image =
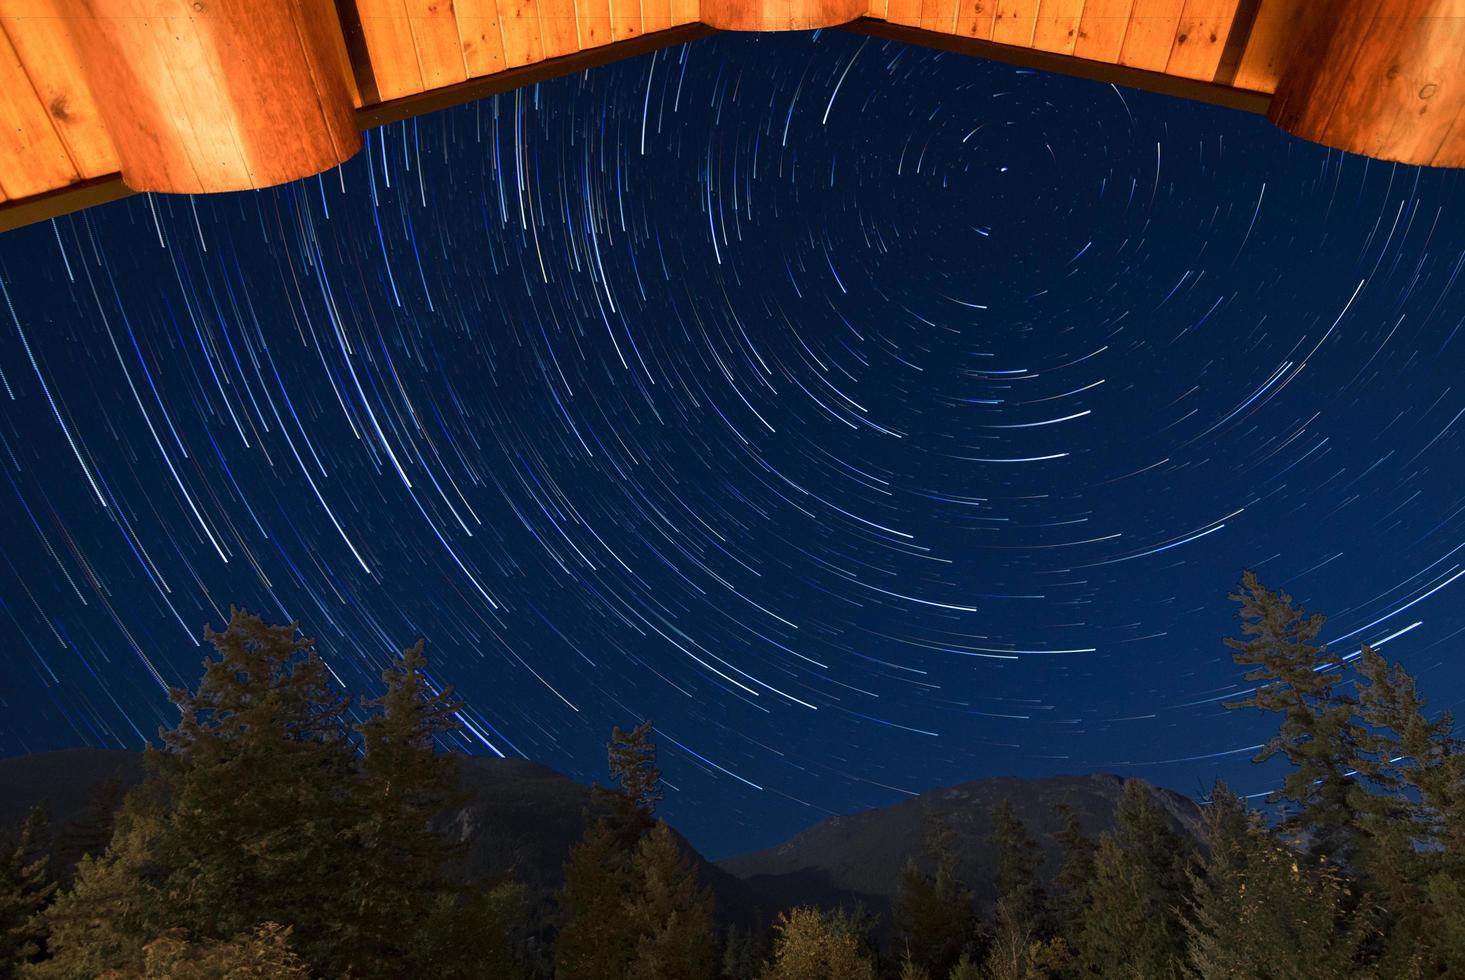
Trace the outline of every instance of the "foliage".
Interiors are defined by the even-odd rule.
[[[639,810],[650,815],[664,794],[660,781],[661,773],[656,764],[656,747],[649,739],[654,724],[648,719],[627,733],[618,727],[613,728],[611,741],[608,745],[608,765],[612,781],[619,784],[622,792]]]
[[[37,805],[28,812],[19,829],[11,838],[0,840],[0,979],[12,976],[20,964],[37,961],[44,951],[45,931],[41,913],[57,887],[49,875],[48,860],[41,838],[46,821],[44,807]]]
[[[715,973],[716,947],[712,924],[713,901],[710,890],[698,884],[691,863],[683,853],[679,840],[664,821],[659,821],[641,841],[632,867],[635,889],[629,898],[629,925],[637,940],[627,976],[630,980],[705,980]]]
[[[999,902],[1003,904],[1009,918],[1021,923],[1023,928],[1036,940],[1047,940],[1054,930],[1048,897],[1039,879],[1042,854],[1037,844],[1030,836],[1008,800],[1004,799],[994,809],[994,836],[999,848],[998,874],[996,882]]]
[[[759,980],[875,980],[876,974],[874,962],[864,951],[859,928],[854,918],[844,911],[823,912],[807,905],[781,913],[774,924],[775,935],[772,959],[764,968]]]
[[[213,940],[195,941],[188,939],[186,930],[180,928],[170,929],[144,947],[144,964],[142,972],[112,971],[102,974],[99,980],[240,980],[310,980],[311,973],[304,961],[289,947],[290,928],[274,923],[264,923],[255,929],[228,941]]]
[[[1180,913],[1188,897],[1187,856],[1181,843],[1149,791],[1138,780],[1128,780],[1119,804],[1115,832],[1102,835],[1095,857],[1095,874],[1081,952],[1090,968],[1104,977],[1137,977],[1159,980],[1181,976],[1185,950],[1185,932]]]

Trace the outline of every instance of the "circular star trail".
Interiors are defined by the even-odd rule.
[[[0,238],[1,628],[8,662],[0,752],[80,744],[135,747],[173,719],[164,688],[197,680],[201,629],[237,604],[279,621],[299,619],[346,690],[366,693],[391,652],[425,636],[436,676],[466,697],[462,748],[532,757],[586,781],[601,776],[609,726],[656,719],[673,821],[713,855],[770,844],[815,819],[983,775],[1115,770],[1191,790],[1223,774],[1248,793],[1270,789],[1276,774],[1248,763],[1268,723],[1221,707],[1246,684],[1221,643],[1235,622],[1225,595],[1246,567],[1332,617],[1324,636],[1345,652],[1372,640],[1409,664],[1439,708],[1460,699],[1465,559],[1465,285],[1465,193],[1458,174],[1372,162],[1299,142],[1241,113],[836,33],[716,37],[379,130],[342,170],[268,192],[195,198],[137,197]]]

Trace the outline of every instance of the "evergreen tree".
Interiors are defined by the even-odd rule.
[[[20,975],[37,980],[75,980],[100,976],[114,970],[134,976],[144,971],[144,947],[161,933],[186,921],[182,903],[164,885],[165,870],[152,858],[167,815],[156,785],[145,784],[129,794],[116,819],[113,837],[103,855],[82,857],[72,883],[43,913],[47,936],[48,959],[23,967]]]
[[[1038,877],[1043,857],[1039,846],[1030,836],[1009,801],[1004,798],[993,810],[994,837],[999,849],[998,871],[996,883],[999,902],[1003,905],[1006,915],[1017,923],[1037,942],[1050,939],[1054,931],[1047,895]]]
[[[641,840],[632,869],[635,889],[629,898],[629,923],[636,936],[634,955],[626,975],[631,980],[709,980],[715,974],[716,948],[712,924],[713,901],[710,889],[698,884],[695,873],[672,830],[662,820]]]
[[[1290,980],[1338,980],[1374,975],[1362,965],[1362,948],[1369,935],[1370,925],[1351,892],[1351,884],[1334,864],[1300,865],[1297,854],[1270,833],[1257,814],[1248,811],[1244,801],[1218,782],[1204,817],[1203,835],[1207,856],[1203,871],[1190,871],[1193,894],[1186,916],[1190,972],[1201,980],[1232,980],[1236,978],[1286,978]]]
[[[38,805],[31,808],[17,830],[0,840],[0,978],[13,977],[20,965],[37,960],[43,952],[45,941],[44,920],[41,913],[57,888],[48,871],[49,860],[43,848],[41,839],[46,820],[44,808]]]
[[[1062,976],[1071,965],[1071,958],[1067,944],[1061,937],[1041,938],[1026,918],[1014,912],[1013,907],[1006,899],[998,900],[994,915],[994,936],[987,956],[985,974],[989,980],[1048,980]]]
[[[1413,679],[1399,666],[1391,666],[1370,647],[1364,646],[1356,666],[1360,677],[1358,701],[1360,717],[1367,726],[1354,764],[1371,792],[1356,794],[1360,824],[1367,833],[1367,846],[1358,863],[1382,915],[1379,968],[1381,976],[1465,976],[1465,959],[1451,937],[1465,930],[1458,904],[1436,900],[1458,891],[1465,882],[1465,746],[1455,737],[1453,717],[1447,712],[1430,721]]]
[[[1180,911],[1187,901],[1186,856],[1165,815],[1139,780],[1128,780],[1118,808],[1116,831],[1102,835],[1095,856],[1095,875],[1081,953],[1089,969],[1105,977],[1138,977],[1147,980],[1168,980],[1182,975],[1186,938]]]
[[[1245,679],[1258,684],[1247,698],[1225,704],[1228,709],[1249,707],[1282,715],[1281,728],[1254,759],[1262,763],[1281,753],[1293,767],[1273,799],[1291,801],[1296,807],[1287,824],[1310,835],[1313,853],[1346,861],[1362,850],[1356,812],[1357,782],[1352,773],[1361,735],[1356,702],[1337,688],[1339,662],[1315,641],[1325,620],[1321,615],[1308,615],[1293,605],[1291,596],[1266,589],[1250,571],[1244,574],[1242,588],[1230,597],[1240,605],[1242,639],[1226,639],[1237,664],[1252,667]]]
[[[612,781],[619,784],[621,791],[631,803],[648,816],[654,812],[656,804],[664,797],[660,781],[661,773],[656,764],[656,747],[649,739],[654,725],[649,718],[628,733],[614,726],[608,749],[608,763]]]
[[[757,976],[763,955],[761,938],[758,932],[733,925],[728,928],[724,944],[720,974],[723,980],[753,980]]]
[[[1062,848],[1063,859],[1055,879],[1056,895],[1053,900],[1057,930],[1070,948],[1075,949],[1081,946],[1090,895],[1095,876],[1094,858],[1095,842],[1085,834],[1077,813],[1068,804],[1060,803],[1058,807],[1064,825],[1053,836]]]
[[[811,907],[804,906],[781,913],[774,925],[775,936],[772,959],[764,968],[759,980],[876,980],[875,964],[864,950],[860,930],[854,918],[843,911],[824,913]]]
[[[69,859],[77,861],[85,855],[101,856],[112,838],[115,816],[125,796],[121,780],[114,776],[101,781],[89,793],[87,805],[82,815],[67,823],[59,832],[56,851],[58,860],[65,861]]]
[[[191,941],[185,929],[173,929],[149,943],[145,950],[145,966],[137,980],[311,980],[311,973],[304,961],[291,949],[289,939],[291,930],[276,923],[264,923],[255,929],[228,941],[213,940]],[[122,975],[114,974],[102,980],[122,979]]]
[[[933,813],[926,816],[924,858],[934,869],[934,874],[926,874],[914,860],[908,860],[898,884],[894,912],[894,924],[898,947],[907,949],[914,966],[938,978],[946,976],[964,951],[974,951],[979,941],[973,894],[957,877],[952,843],[954,834],[946,821]]]
[[[525,891],[521,884],[509,881],[492,886],[482,885],[470,888],[448,888],[437,894],[422,920],[406,959],[409,970],[398,969],[398,974],[442,980],[477,980],[488,977],[498,980],[518,980],[527,974],[513,943],[514,926],[523,918]]]
[[[460,798],[452,795],[457,776],[457,755],[435,751],[438,736],[461,727],[455,716],[462,706],[449,687],[436,692],[427,677],[428,663],[421,640],[398,656],[382,673],[386,693],[364,705],[378,710],[357,727],[366,753],[361,768],[363,803],[361,820],[353,831],[360,858],[352,866],[357,876],[352,889],[357,901],[338,945],[349,954],[348,971],[357,977],[400,973],[399,963],[416,940],[411,926],[423,922],[430,909],[440,918],[454,908],[476,918],[480,911],[471,900],[438,905],[438,897],[451,888],[444,870],[453,850],[431,826],[431,819]]]
[[[949,974],[947,980],[985,980],[984,970],[969,953],[963,953]]]

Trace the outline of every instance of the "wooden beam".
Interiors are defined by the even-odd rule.
[[[364,130],[444,109],[656,50],[694,41],[719,32],[702,24],[687,24],[617,43],[467,81],[460,84],[360,108],[354,113],[357,128]],[[0,233],[96,205],[127,197],[135,192],[122,181],[122,174],[112,174],[14,201],[0,201]]]
[[[898,25],[870,18],[860,18],[839,28],[850,32],[992,60],[1014,65],[1078,77],[1265,115],[1271,100],[1271,95],[1216,84],[1212,82],[1170,76],[1163,73],[1043,51],[995,43],[977,38],[963,37]]]
[[[0,233],[74,212],[89,207],[129,197],[135,192],[124,184],[120,174],[110,174],[18,200],[0,202]]]
[[[1336,0],[1324,9],[1308,8],[1304,25],[1287,55],[1269,117],[1281,128],[1307,140],[1375,158],[1414,165],[1465,167],[1465,0]]]
[[[490,96],[665,48],[691,42],[719,32],[703,24],[688,24],[653,33],[639,35],[630,39],[511,69],[446,87],[363,107],[357,111],[357,125],[364,130],[470,102]]]

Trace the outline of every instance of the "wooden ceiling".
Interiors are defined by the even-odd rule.
[[[343,111],[360,128],[709,33],[711,28],[782,30],[835,26],[1265,111],[1294,62],[1311,57],[1310,81],[1286,99],[1291,106],[1302,135],[1391,159],[1465,166],[1465,0],[0,0],[0,230],[128,193],[129,189],[205,190],[260,186],[317,171],[355,152],[351,134],[329,131]],[[1346,79],[1361,64],[1378,73],[1390,135],[1357,145],[1338,131],[1343,91],[1319,90],[1318,78]],[[138,154],[192,154],[191,179],[151,176]],[[1388,34],[1396,51],[1371,60],[1359,53],[1373,34]],[[278,51],[286,36],[299,39],[300,70]],[[1328,31],[1345,22],[1352,34],[1330,47]],[[1315,38],[1300,55],[1296,41],[1305,25]],[[308,131],[318,115],[323,135],[311,146]],[[290,113],[287,101],[300,100],[310,111]],[[284,27],[259,24],[267,15],[283,18]]]

